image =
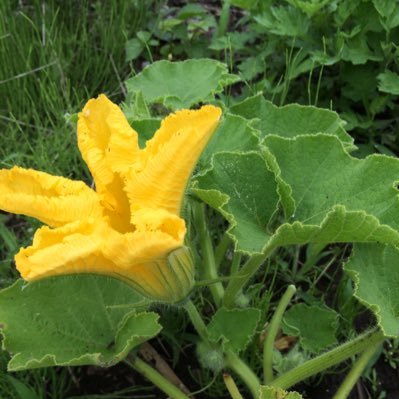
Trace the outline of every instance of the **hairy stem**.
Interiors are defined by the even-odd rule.
[[[343,344],[325,353],[298,366],[272,381],[271,385],[277,387],[284,389],[287,389],[296,384],[341,362],[356,354],[365,350],[370,347],[382,342],[384,338],[383,332],[372,330],[359,336],[354,339]]]
[[[265,253],[260,255],[256,255],[250,258],[243,266],[236,275],[232,276],[226,289],[224,297],[224,306],[229,309],[234,307],[235,303],[235,300],[237,296],[250,279],[264,262],[270,254],[272,250],[270,250]]]
[[[349,395],[371,358],[380,346],[381,342],[379,341],[372,345],[368,348],[361,354],[357,360],[334,396],[333,399],[346,399]]]
[[[259,395],[260,383],[258,378],[252,370],[248,366],[248,365],[241,360],[238,355],[231,351],[226,351],[225,357],[226,365],[234,371],[242,380],[246,384],[254,398],[257,399]]]
[[[217,280],[218,278],[217,269],[215,261],[213,248],[208,228],[207,229],[205,214],[205,205],[199,202],[194,204],[193,211],[195,225],[198,230],[203,261],[202,268],[204,278],[210,280]],[[216,282],[209,286],[215,305],[220,307],[224,294],[224,288],[221,282]]]
[[[273,372],[273,367],[272,363],[273,359],[273,354],[274,342],[280,327],[281,323],[284,313],[292,298],[296,291],[296,287],[293,285],[289,285],[286,290],[284,294],[280,300],[272,318],[267,333],[266,338],[264,342],[263,355],[264,384],[268,384],[274,379]]]
[[[125,360],[125,362],[142,375],[150,381],[161,390],[165,393],[172,399],[190,399],[184,393],[168,380],[148,364],[138,357],[135,357],[131,360]]]

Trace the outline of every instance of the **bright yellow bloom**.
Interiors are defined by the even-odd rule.
[[[179,217],[186,184],[201,153],[217,126],[221,113],[220,108],[207,105],[198,110],[181,110],[163,120],[159,129],[143,150],[139,148],[137,134],[130,126],[121,110],[102,94],[97,98],[90,100],[79,115],[78,128],[78,145],[83,157],[91,172],[95,183],[95,191],[82,182],[18,167],[0,170],[0,209],[10,212],[24,214],[38,219],[47,224],[36,231],[32,245],[19,251],[15,258],[17,267],[23,278],[29,281],[55,275],[79,273],[97,273],[111,275],[128,281],[144,294],[155,299],[172,302],[182,299],[192,287],[194,270],[183,249],[184,237],[186,232],[185,221]]]

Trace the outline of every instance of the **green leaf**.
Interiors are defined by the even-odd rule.
[[[140,148],[145,148],[146,141],[151,139],[155,133],[159,128],[161,123],[160,119],[153,118],[149,119],[136,120],[130,121],[131,126],[135,129],[138,134],[138,139]]]
[[[212,168],[204,175],[198,177],[192,191],[205,202],[220,212],[230,223],[229,234],[235,239],[237,250],[251,254],[260,252],[271,236],[267,226],[276,210],[279,198],[276,189],[276,184],[273,173],[269,170],[264,159],[259,153],[253,152],[246,153],[219,153],[213,156]]]
[[[256,7],[258,3],[258,0],[231,0],[231,5],[242,8],[246,10],[250,10]]]
[[[210,168],[211,160],[213,155],[219,152],[245,152],[259,149],[259,141],[258,132],[249,125],[247,120],[239,116],[230,114],[226,114],[202,154],[198,164],[199,169],[205,170]]]
[[[284,314],[283,325],[283,332],[288,335],[299,336],[302,347],[311,352],[316,353],[329,347],[337,342],[335,334],[338,326],[338,314],[333,310],[325,306],[321,306],[315,305],[309,306],[305,304],[298,304],[293,306]],[[315,321],[317,321],[317,328],[315,328]]]
[[[208,102],[214,100],[214,95],[221,92],[225,86],[232,84],[239,79],[236,75],[229,74],[226,65],[214,60],[208,59],[188,59],[190,60],[179,62],[160,61],[152,64],[145,68],[142,72],[126,81],[126,85],[129,93],[134,93],[140,90],[142,91],[145,101],[150,104],[155,103],[162,104],[173,110],[184,108],[188,108],[200,102]]]
[[[244,350],[254,334],[261,315],[259,309],[251,308],[229,310],[221,307],[215,314],[207,327],[209,339],[215,342],[219,342],[221,339],[224,349],[225,350],[231,350],[237,352]]]
[[[144,45],[142,41],[136,38],[135,38],[128,40],[125,45],[126,61],[130,61],[134,60],[139,57],[142,52],[144,48]]]
[[[303,37],[307,32],[310,26],[310,19],[298,9],[290,6],[286,7],[272,7],[260,15],[255,16],[254,18],[256,22],[267,29],[271,33],[282,36]]]
[[[320,224],[329,212],[338,205],[344,206],[347,211],[354,211],[363,212],[374,217],[379,221],[395,230],[399,230],[399,212],[398,191],[394,183],[398,181],[399,171],[399,160],[394,158],[381,155],[373,155],[361,160],[351,157],[345,150],[341,142],[335,136],[321,135],[313,136],[300,136],[294,139],[286,139],[274,136],[268,136],[265,140],[268,149],[275,159],[281,177],[292,189],[291,195],[295,205],[295,214],[291,215],[291,222],[300,221],[309,225]]]
[[[19,280],[13,285],[0,292],[0,322],[3,326],[3,348],[13,354],[8,366],[9,370],[17,370],[58,365],[85,365],[89,364],[107,367],[120,361],[136,346],[158,334],[161,328],[157,321],[159,316],[155,313],[149,312],[136,313],[138,309],[147,307],[149,302],[135,292],[131,287],[120,281],[111,277],[90,275],[75,275],[49,278],[30,283]]]
[[[284,137],[295,137],[301,135],[323,133],[335,135],[347,146],[353,150],[353,138],[347,134],[344,128],[345,122],[339,118],[338,114],[332,111],[311,106],[304,106],[296,104],[292,104],[281,107],[277,107],[265,99],[261,93],[245,100],[242,102],[231,107],[230,111],[247,119],[254,121],[253,125],[261,131],[261,137],[265,137],[272,134]]]
[[[299,393],[295,392],[289,392],[282,390],[284,389],[274,387],[266,386],[261,386],[260,390],[259,399],[303,399],[303,398]]]
[[[399,75],[393,72],[389,71],[385,71],[384,73],[380,73],[377,77],[378,81],[379,81],[378,88],[381,92],[383,92],[395,95],[399,95]]]
[[[375,314],[379,325],[387,337],[399,337],[399,297],[398,293],[399,279],[399,249],[390,245],[374,244],[356,244],[351,257],[344,267],[344,269],[351,277],[355,284],[355,297]]]
[[[313,242],[324,244],[339,242],[380,242],[399,245],[399,205],[396,184],[399,174],[399,160],[381,155],[373,155],[361,160],[353,158],[345,151],[341,142],[335,136],[317,135],[315,136],[301,136],[294,139],[285,139],[274,136],[270,136],[264,140],[268,147],[267,157],[274,156],[271,163],[283,191],[282,201],[285,208],[291,210],[292,214],[285,210],[289,221],[278,228],[268,244],[269,249],[280,246]]]
[[[21,381],[14,377],[10,375],[6,375],[5,377],[8,382],[12,385],[17,394],[19,399],[40,399],[37,393],[30,387]]]

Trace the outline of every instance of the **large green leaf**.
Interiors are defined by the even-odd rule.
[[[353,138],[347,134],[344,128],[345,122],[339,118],[338,114],[332,111],[311,106],[305,106],[294,104],[278,107],[265,99],[262,94],[258,94],[243,101],[231,107],[231,112],[253,121],[253,125],[261,131],[261,137],[265,137],[269,135],[276,135],[284,137],[295,137],[301,135],[322,133],[336,135],[348,148],[353,148]]]
[[[229,232],[237,242],[237,249],[243,252],[252,253],[260,252],[271,236],[267,226],[276,210],[279,198],[276,189],[276,184],[273,173],[269,170],[264,159],[260,154],[255,152],[241,153],[229,153],[225,152],[214,155],[211,169],[204,176],[198,176],[193,192],[208,204],[222,213],[231,225]]]
[[[252,308],[240,309],[234,309],[230,310],[222,308],[216,312],[207,328],[209,338],[215,342],[221,341],[224,349],[238,352],[245,349],[245,348],[255,333],[257,325],[259,322],[261,314],[259,309]]]
[[[244,152],[259,149],[259,141],[258,132],[249,125],[247,120],[237,115],[226,114],[224,118],[213,135],[210,141],[202,154],[198,164],[199,169],[201,170],[209,169],[211,163],[211,159],[213,155],[219,152]]]
[[[353,254],[344,267],[345,271],[351,276],[355,284],[355,295],[362,303],[373,311],[377,318],[379,325],[386,336],[393,337],[399,337],[399,297],[398,293],[399,281],[399,249],[390,245],[374,244],[357,244],[354,248]]]
[[[299,336],[302,347],[307,350],[316,353],[321,351],[336,343],[336,332],[338,325],[338,314],[333,310],[325,306],[314,305],[310,306],[305,304],[298,304],[293,306],[284,314],[283,325],[283,330],[285,334]],[[314,324],[317,319],[317,329]]]
[[[313,136],[300,136],[294,139],[286,139],[274,136],[264,138],[267,145],[266,155],[278,177],[280,189],[284,194],[282,201],[291,212],[286,212],[288,219],[277,231],[268,244],[271,247],[293,244],[302,244],[310,242],[326,243],[341,242],[381,242],[399,244],[399,209],[398,192],[395,185],[399,175],[399,160],[382,155],[373,155],[361,160],[351,157],[345,150],[341,142],[335,136],[315,135]]]
[[[350,157],[338,137],[320,134],[289,139],[275,136],[265,137],[265,154],[278,182],[278,192],[287,217],[285,222],[273,232],[270,228],[270,221],[278,201],[275,180],[268,168],[262,163],[260,155],[256,153],[239,154],[235,153],[219,153],[214,156],[213,168],[204,175],[198,178],[194,191],[200,198],[223,214],[230,223],[230,233],[236,241],[238,250],[252,254],[280,246],[311,243],[325,244],[339,242],[381,242],[399,245],[399,204],[396,184],[399,174],[399,160],[382,155],[373,155],[361,160]]]
[[[123,359],[131,349],[158,334],[161,328],[157,321],[158,314],[150,312],[137,312],[148,306],[148,302],[125,283],[110,277],[90,275],[76,275],[50,278],[30,283],[19,280],[13,285],[0,292],[0,323],[3,327],[3,347],[13,355],[8,367],[13,370],[59,365],[79,365],[92,364],[102,366],[109,366]]]
[[[222,91],[224,87],[237,81],[238,77],[229,73],[226,65],[217,61],[209,59],[191,59],[179,62],[159,61],[150,65],[137,75],[127,80],[126,84],[129,94],[141,91],[146,102],[162,104],[173,110],[184,108],[188,108],[200,102],[208,102],[214,100],[214,95]]]

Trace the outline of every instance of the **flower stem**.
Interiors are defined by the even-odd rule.
[[[300,365],[284,374],[272,381],[271,385],[279,388],[286,389],[320,372],[333,366],[362,351],[383,341],[384,337],[383,333],[380,331],[372,330],[359,336],[354,339],[343,344],[323,354]]]
[[[211,239],[209,233],[206,223],[205,212],[205,204],[198,202],[194,204],[193,211],[195,224],[199,234],[203,261],[203,275],[205,279],[212,280],[217,280],[218,276]],[[215,282],[209,286],[215,304],[219,307],[222,301],[224,294],[224,288],[221,282]]]
[[[380,341],[372,345],[363,352],[355,363],[336,393],[332,399],[346,399],[355,385],[371,358],[380,346],[381,342]]]
[[[131,360],[125,360],[125,362],[142,375],[150,381],[161,390],[165,393],[172,399],[190,399],[184,393],[173,384],[140,358],[136,356]]]
[[[224,382],[229,392],[232,399],[243,399],[243,398],[238,389],[233,379],[229,374],[225,373],[223,376]]]
[[[273,359],[273,354],[274,342],[280,327],[283,315],[292,298],[296,291],[296,287],[293,285],[289,285],[286,290],[284,294],[280,300],[272,318],[268,329],[266,338],[264,342],[263,355],[263,361],[264,381],[265,385],[270,383],[274,379],[273,372],[273,367],[272,363]]]
[[[235,300],[237,296],[242,289],[245,285],[256,272],[258,269],[267,258],[270,254],[272,250],[268,250],[263,254],[252,256],[243,266],[236,275],[232,277],[226,289],[224,297],[224,306],[229,309],[233,308],[235,304]]]
[[[201,316],[196,307],[191,300],[188,300],[184,306],[195,329],[200,337],[204,342],[208,342],[208,338],[207,329],[205,324]]]
[[[242,361],[238,355],[231,351],[226,351],[225,357],[226,365],[234,371],[242,380],[247,386],[255,399],[259,397],[260,384],[259,380],[253,371],[249,368],[247,364]]]

